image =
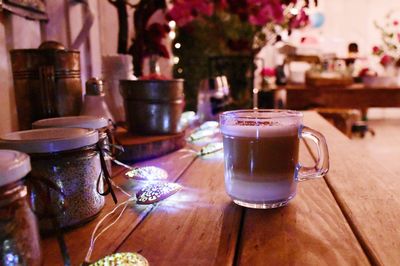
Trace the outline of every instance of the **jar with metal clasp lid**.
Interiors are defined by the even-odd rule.
[[[110,143],[113,143],[113,137],[111,131],[112,126],[109,121],[105,117],[89,116],[68,116],[66,117],[52,118],[39,120],[33,123],[32,126],[34,129],[47,128],[80,128],[93,129],[98,131],[99,135],[99,143],[101,148],[104,152],[108,172],[111,176],[112,171],[111,162],[111,150]]]
[[[41,265],[42,260],[38,230],[36,218],[27,200],[27,188],[24,184],[23,178],[31,171],[30,160],[28,155],[17,151],[9,150],[0,150],[0,265],[8,266],[9,265]]]
[[[46,231],[55,230],[54,221],[62,228],[79,225],[92,219],[98,214],[104,205],[104,195],[110,192],[111,184],[101,174],[106,167],[98,147],[98,133],[94,130],[78,128],[48,128],[14,132],[0,136],[0,147],[22,151],[28,153],[31,158],[32,171],[27,181],[27,187],[33,191],[31,197],[35,210],[39,215],[39,221],[40,229]],[[107,183],[107,190],[103,186],[104,179]]]

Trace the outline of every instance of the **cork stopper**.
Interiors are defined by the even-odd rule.
[[[103,83],[103,80],[93,77],[86,81],[86,95],[103,96],[105,95]]]

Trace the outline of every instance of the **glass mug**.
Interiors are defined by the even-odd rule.
[[[225,186],[228,194],[236,204],[246,207],[264,209],[275,208],[284,206],[296,195],[297,182],[324,176],[329,170],[329,158],[327,145],[324,137],[319,132],[302,125],[303,116],[301,112],[286,110],[269,110],[258,109],[254,110],[240,110],[224,112],[220,116],[220,124],[223,137],[225,173]],[[302,166],[299,162],[299,143],[301,138],[309,139],[317,145],[319,157],[315,166],[311,167]]]

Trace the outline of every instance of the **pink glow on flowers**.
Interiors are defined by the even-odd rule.
[[[262,69],[261,72],[261,76],[266,77],[274,77],[275,75],[275,69],[273,68],[266,67]]]
[[[387,66],[394,62],[394,58],[393,57],[386,54],[382,56],[380,62],[381,65],[383,66]]]
[[[211,16],[214,11],[214,5],[211,1],[197,0],[175,0],[172,9],[168,13],[168,18],[176,22],[178,26],[183,26],[190,22],[200,15]]]
[[[303,27],[307,25],[309,21],[309,18],[307,14],[306,14],[304,9],[302,9],[297,16],[292,19],[291,24],[291,28],[295,28],[294,29]]]
[[[280,1],[272,0],[246,0],[250,10],[252,11],[249,17],[249,23],[258,26],[262,26],[270,22],[276,22],[280,23],[284,20],[283,12],[283,8]]]
[[[378,46],[374,46],[372,49],[373,54],[376,55],[377,55],[382,52],[380,48]]]

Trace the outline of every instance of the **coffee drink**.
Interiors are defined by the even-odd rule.
[[[226,189],[228,194],[235,200],[258,204],[280,202],[284,200],[292,198],[296,193],[295,178],[295,172],[298,162],[299,141],[297,126],[290,125],[284,126],[280,126],[268,124],[264,125],[248,125],[239,125],[227,126],[223,128],[223,139],[225,156],[226,182]]]
[[[318,132],[302,125],[302,113],[288,110],[236,110],[222,113],[220,117],[221,132],[223,136],[225,171],[225,186],[228,194],[234,202],[242,206],[254,208],[274,208],[286,205],[296,194],[298,181],[321,177],[329,170],[328,150],[324,137]],[[307,138],[316,143],[320,157],[314,167],[301,167],[299,163],[299,144],[300,138]]]

